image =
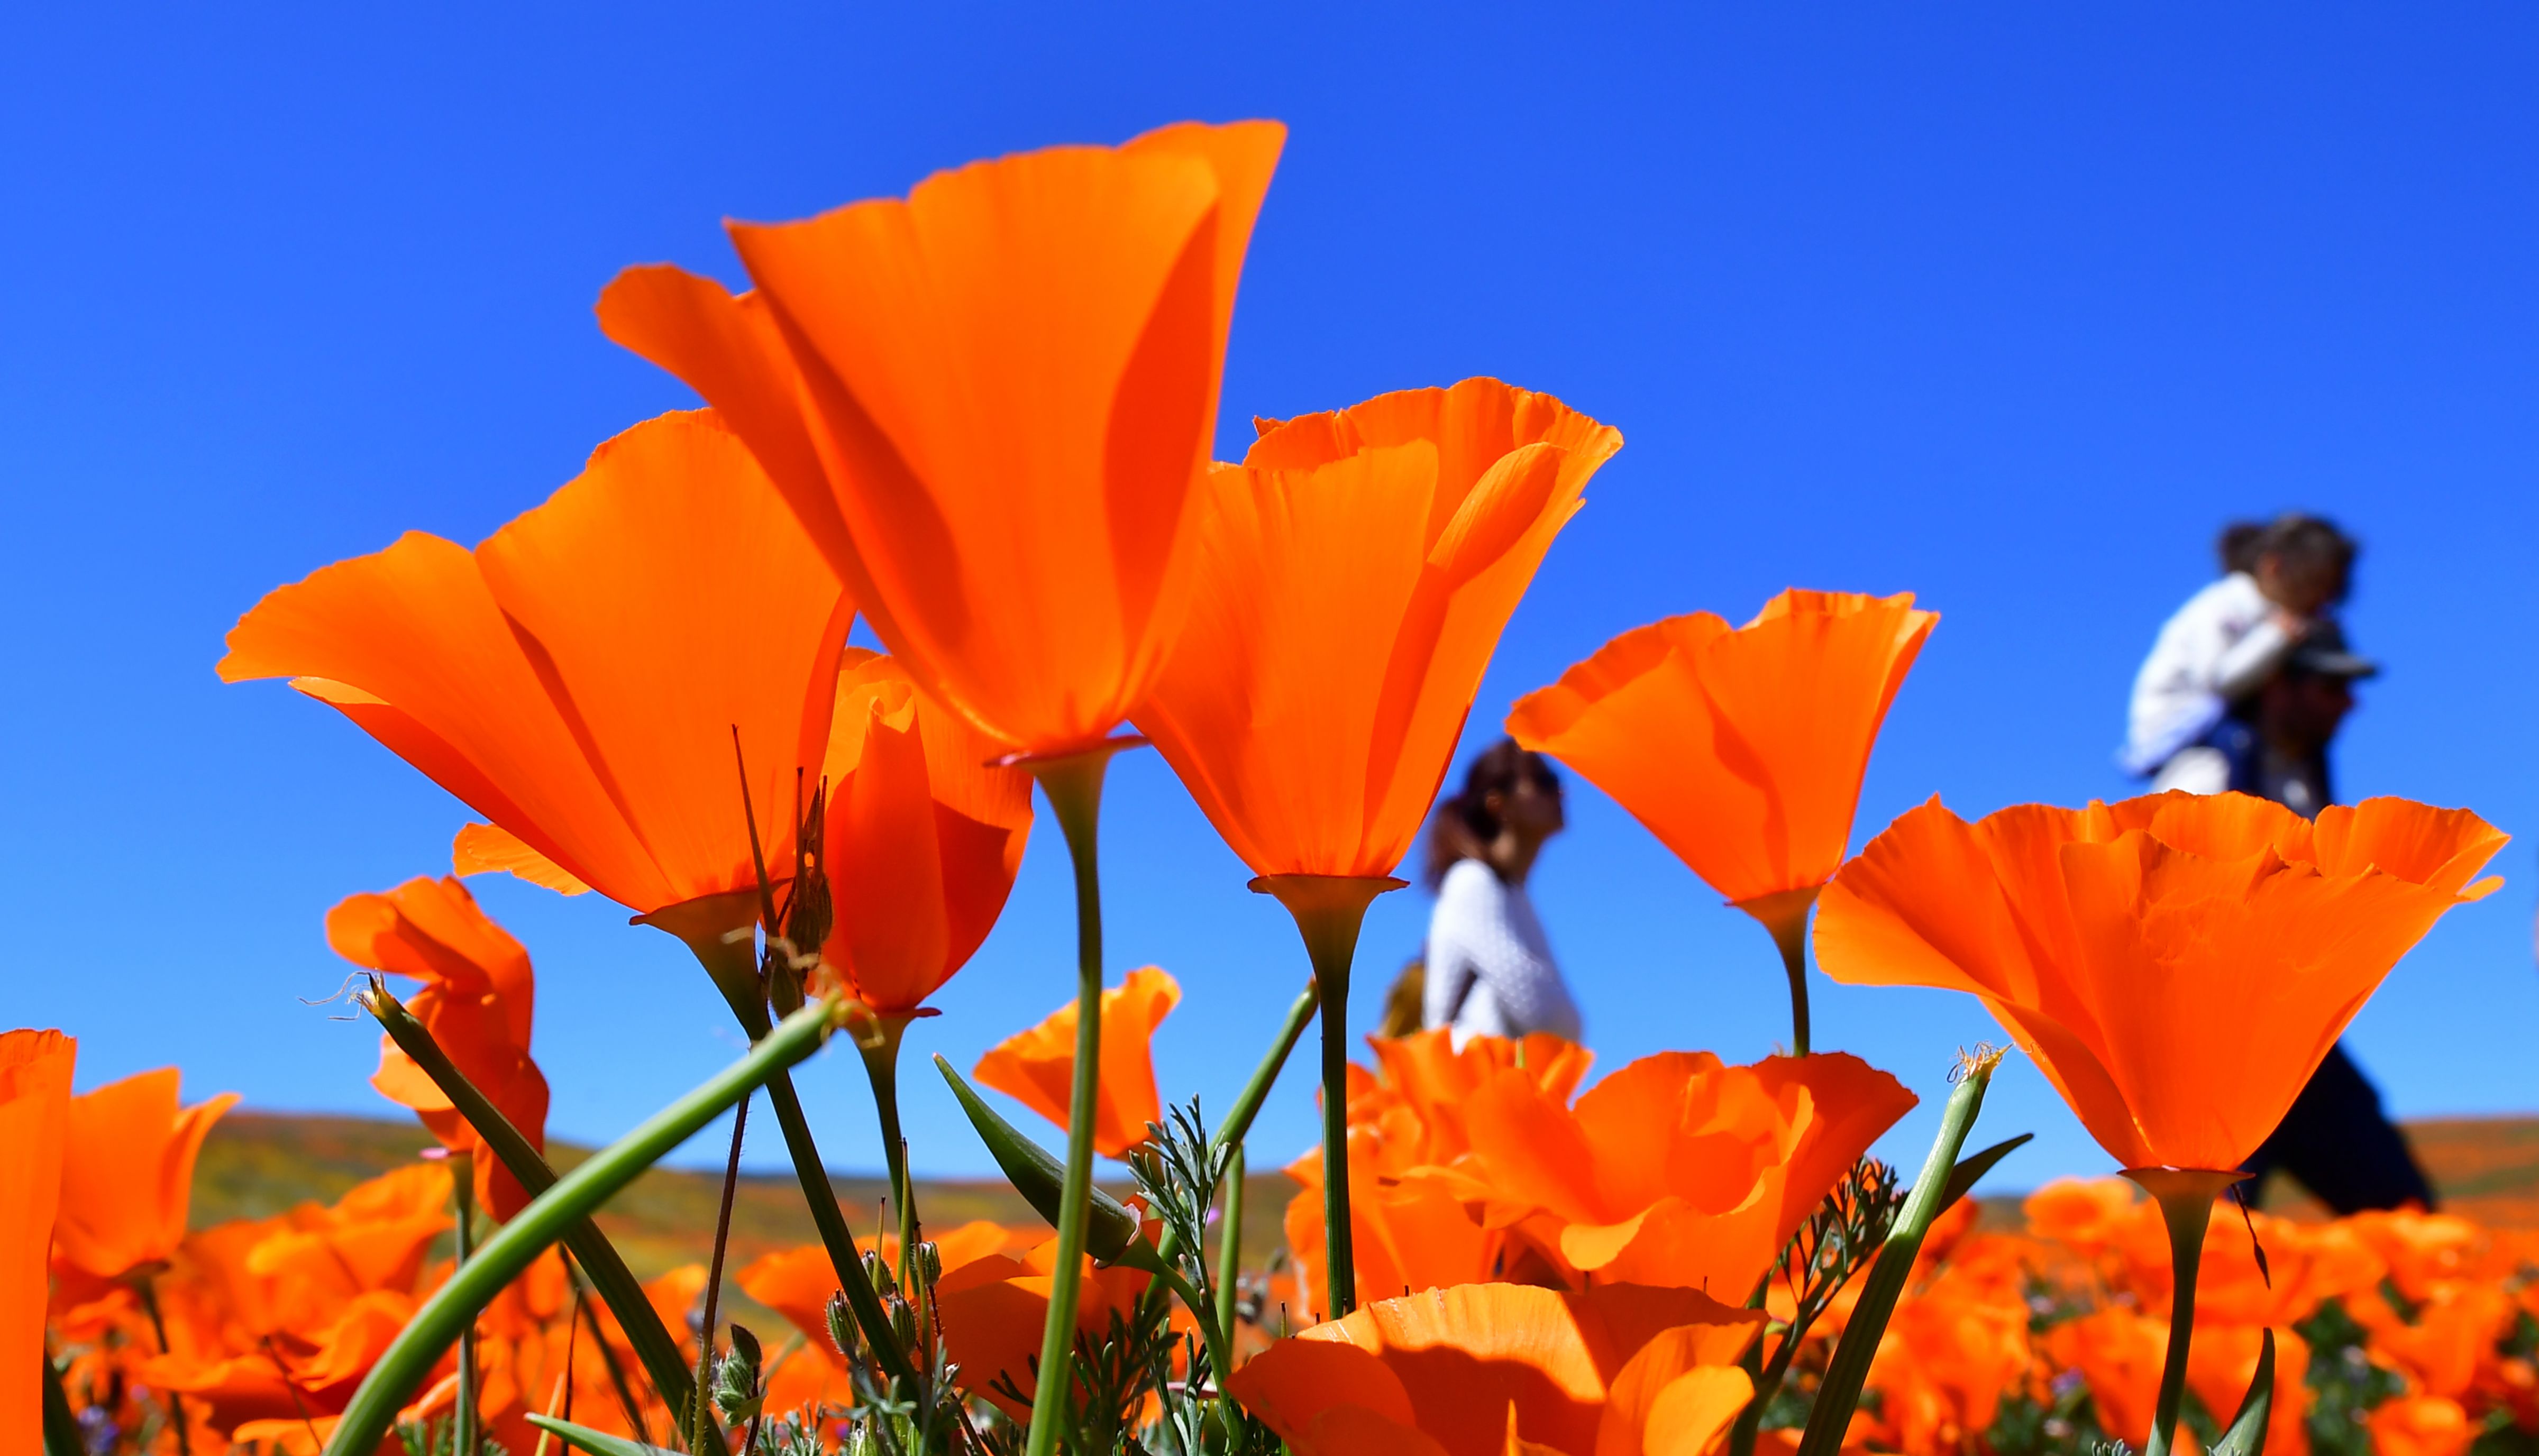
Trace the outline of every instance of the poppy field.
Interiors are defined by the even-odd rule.
[[[232,1098],[184,1104],[175,1068],[72,1094],[78,1027],[0,1037],[0,1452],[763,1453],[778,1456],[1681,1456],[2096,1452],[2443,1456],[2539,1432],[2539,1242],[2409,1211],[2307,1226],[2242,1212],[2232,1186],[2358,1009],[2443,914],[2489,894],[2503,835],[2472,811],[2381,797],[2304,817],[2240,794],[2015,806],[1969,821],[1933,798],[1852,848],[1861,782],[1884,718],[1941,620],[1912,599],[1791,588],[1742,619],[1696,610],[1625,631],[1515,705],[1505,731],[1603,789],[1759,931],[1746,974],[1787,978],[1788,1051],[1743,1066],[1691,1047],[1610,1067],[1559,1037],[1363,1036],[1346,1018],[1360,927],[1425,824],[1503,629],[1623,433],[1572,403],[1485,377],[1270,421],[1237,463],[1210,459],[1237,283],[1286,134],[1256,120],[985,160],[798,223],[729,225],[748,292],[666,266],[630,267],[599,293],[600,329],[704,398],[599,444],[582,474],[472,548],[420,531],[272,589],[229,633],[224,681],[287,680],[468,805],[446,865],[335,906],[323,927],[382,1035],[375,1089],[418,1117],[442,1154],[279,1215],[186,1228],[195,1154]],[[1148,1039],[1206,968],[1116,967],[1104,952],[1099,813],[1110,758],[1152,747],[1299,934],[1292,1007],[1225,1057],[1257,1070],[1223,1109],[1158,1088]],[[611,902],[686,946],[751,1045],[746,1055],[562,1173],[548,1164],[532,961],[466,887],[490,872]],[[591,1215],[668,1151],[728,1111],[777,1124],[817,1240],[640,1281]],[[1064,840],[1076,893],[1075,978],[973,1068],[902,1064],[902,1037],[997,924],[1035,830]],[[1909,1168],[1868,1154],[1917,1101],[1893,1075],[1813,1037],[1807,989],[1813,976],[1966,993],[1999,1020],[2004,1047],[1929,1049],[1954,1074],[1933,1145]],[[1975,1190],[2025,1136],[1981,1122],[2003,1057],[2032,1061],[2107,1155],[2108,1179],[2040,1189],[2017,1233],[1977,1227]],[[929,1220],[899,1120],[904,1077],[943,1084],[1037,1223]],[[1319,1084],[1322,1133],[1283,1208],[1246,1207],[1247,1133],[1281,1075]],[[813,1126],[789,1070],[836,1043],[869,1074],[877,1126]],[[885,1166],[889,1227],[849,1218],[829,1165]],[[1050,1146],[976,1089],[1003,1091],[1061,1130]],[[1243,1230],[1267,1220],[1284,1235],[1269,1267],[1245,1268]],[[723,1303],[734,1285],[785,1325],[750,1330]],[[1125,1197],[1095,1186],[1098,1157],[1128,1166]]]

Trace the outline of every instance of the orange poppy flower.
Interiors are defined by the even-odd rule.
[[[1556,533],[1579,508],[1587,479],[1622,445],[1619,434],[1549,397],[1482,378],[1452,386],[1391,393],[1344,410],[1264,425],[1243,465],[1213,467],[1199,532],[1201,585],[1178,648],[1135,716],[1230,847],[1259,875],[1387,876],[1405,857],[1433,799],[1499,636]]]
[[[417,877],[384,894],[355,894],[327,914],[328,942],[345,959],[378,972],[414,978],[425,986],[406,1005],[459,1071],[533,1145],[543,1149],[549,1088],[530,1053],[535,982],[526,949],[484,913],[457,877]],[[497,1219],[508,1220],[529,1202],[527,1193],[427,1075],[382,1033],[379,1067],[371,1081],[382,1095],[414,1110],[446,1148],[471,1155],[475,1195]]]
[[[1702,1456],[1714,1449],[1753,1392],[1747,1375],[1733,1365],[1759,1333],[1764,1317],[1688,1290],[1608,1284],[1576,1294],[1515,1284],[1474,1284],[1382,1301],[1274,1345],[1227,1377],[1227,1391],[1285,1439],[1297,1456]]]
[[[746,436],[883,641],[927,690],[1005,744],[1049,753],[1083,748],[1111,730],[1143,695],[1180,628],[1192,580],[1197,492],[1212,436],[1225,336],[1251,229],[1285,135],[1275,122],[1169,126],[1115,149],[1065,146],[937,173],[901,199],[860,201],[805,222],[729,227],[756,290],[735,300],[718,284],[666,267],[630,269],[601,296],[598,315],[608,335],[686,380]]]
[[[1058,1240],[1051,1236],[1019,1259],[999,1253],[982,1255],[944,1273],[933,1290],[943,1341],[952,1361],[959,1366],[958,1384],[971,1395],[992,1402],[1017,1421],[1027,1421],[1036,1387],[1035,1372],[1057,1266]],[[1090,1256],[1080,1256],[1082,1272],[1075,1322],[1078,1339],[1098,1343],[1108,1338],[1115,1322],[1130,1322],[1153,1276],[1128,1266],[1096,1267]]]
[[[40,1369],[48,1289],[46,1267],[58,1200],[76,1042],[54,1030],[15,1030],[0,1035],[0,1166],[12,1171],[0,1184],[0,1428],[32,1433],[41,1427]]]
[[[1966,824],[1934,800],[1898,818],[1827,889],[1816,936],[1819,964],[1839,982],[1934,986],[1975,994],[2039,1065],[2098,1143],[2125,1167],[2231,1171],[2271,1133],[2341,1031],[2396,961],[2450,907],[2488,894],[2501,880],[2468,883],[2505,839],[2473,814],[2385,797],[2324,809],[2314,824],[2274,803],[2242,795],[2166,794],[2072,810],[2026,804]]]
[[[1707,1053],[1665,1053],[1638,1060],[1609,1075],[1567,1108],[1519,1074],[1503,1074],[1473,1096],[1465,1112],[1472,1155],[1454,1171],[1469,1195],[1488,1201],[1492,1224],[1544,1214],[1550,1234],[1545,1251],[1594,1280],[1701,1287],[1721,1298],[1744,1300],[1775,1263],[1790,1239],[1863,1153],[1918,1100],[1891,1076],[1851,1056],[1775,1057],[1748,1067],[1726,1067]]]
[[[1741,628],[1707,612],[1674,617],[1621,634],[1553,684],[1517,702],[1506,728],[1522,746],[1558,758],[1610,794],[1719,893],[1777,933],[1804,919],[1807,906],[1842,862],[1868,759],[1885,715],[1939,615],[1914,608],[1911,592],[1885,597],[1789,589]]]
[[[95,1280],[112,1280],[165,1263],[185,1236],[194,1162],[204,1136],[239,1097],[229,1092],[189,1108],[179,1108],[179,1072],[172,1068],[139,1074],[72,1098],[61,1174],[61,1197],[53,1232],[54,1258],[69,1270]]]
[[[1102,992],[1100,1071],[1094,1141],[1100,1154],[1118,1158],[1146,1140],[1148,1124],[1160,1120],[1161,1108],[1151,1058],[1151,1037],[1181,998],[1177,981],[1158,967],[1146,967],[1129,972],[1122,986]],[[1077,1004],[1073,1000],[1042,1021],[991,1049],[973,1069],[978,1081],[1014,1097],[1062,1128],[1066,1127],[1072,1075]]]
[[[1446,1028],[1396,1038],[1368,1037],[1381,1071],[1373,1075],[1353,1065],[1348,1099],[1355,1285],[1361,1302],[1433,1287],[1518,1278],[1533,1271],[1520,1250],[1517,1272],[1506,1272],[1506,1230],[1487,1226],[1469,1213],[1461,1192],[1430,1178],[1406,1176],[1425,1167],[1450,1163],[1469,1150],[1463,1104],[1501,1072],[1519,1072],[1551,1100],[1566,1104],[1593,1061],[1592,1052],[1544,1032],[1517,1040],[1475,1034],[1459,1051]],[[1289,1253],[1302,1289],[1322,1289],[1326,1254],[1321,1148],[1310,1149],[1284,1170],[1300,1187],[1283,1213]],[[1299,1304],[1297,1315],[1320,1311]]]
[[[1895,1308],[1868,1379],[1868,1387],[1881,1393],[1878,1447],[1926,1456],[1976,1449],[1979,1438],[1993,1425],[2003,1396],[2017,1391],[2029,1364],[2028,1310],[2018,1285],[1995,1289],[1979,1282],[1943,1278]]]
[[[2365,1418],[2376,1456],[2463,1456],[2480,1432],[2458,1401],[2447,1397],[2413,1395],[2395,1396],[2370,1411]]]
[[[2199,1314],[2195,1341],[2189,1353],[2188,1387],[2217,1419],[2228,1421],[2250,1389],[2261,1355],[2266,1327],[2253,1324],[2211,1323]],[[2305,1378],[2310,1353],[2306,1342],[2290,1327],[2275,1328],[2276,1354],[2272,1402],[2262,1452],[2267,1456],[2309,1456],[2310,1445],[2304,1421],[2314,1395]]]
[[[2100,1426],[2113,1437],[2141,1450],[2151,1434],[2169,1332],[2166,1323],[2125,1308],[2107,1308],[2054,1326],[2046,1335],[2050,1354],[2059,1367],[2080,1371],[2091,1393]]]
[[[837,705],[824,770],[828,785],[824,848],[836,920],[822,955],[865,1005],[884,1014],[913,1011],[966,963],[992,930],[1012,888],[1032,822],[1031,780],[1021,769],[989,765],[999,749],[964,720],[919,698],[913,682],[893,659],[851,648],[837,683]]]
[[[596,450],[583,474],[470,552],[439,537],[411,531],[383,552],[338,563],[269,594],[233,629],[220,672],[227,681],[289,675],[298,689],[331,705],[494,823],[460,835],[459,871],[501,868],[568,892],[586,885],[641,913],[716,895],[745,893],[754,920],[756,877],[735,754],[735,728],[762,839],[779,865],[800,773],[818,772],[834,703],[836,665],[854,608],[747,448],[710,411],[668,414],[637,426]]]

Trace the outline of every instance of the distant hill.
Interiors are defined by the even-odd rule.
[[[192,1208],[193,1226],[277,1213],[303,1201],[330,1202],[355,1184],[413,1160],[432,1141],[411,1121],[239,1111],[222,1120],[206,1142],[197,1169]],[[2539,1227],[2539,1118],[2435,1119],[2404,1127],[2448,1210],[2499,1227]],[[653,1169],[607,1205],[598,1220],[638,1274],[648,1279],[677,1265],[708,1258],[721,1179],[702,1172]],[[736,1190],[727,1267],[736,1269],[767,1252],[815,1241],[816,1235],[791,1175],[745,1175]],[[977,1218],[1028,1225],[1037,1219],[1017,1194],[997,1180],[932,1180],[919,1181],[918,1209],[932,1226],[944,1227]],[[1275,1172],[1252,1177],[1244,1239],[1248,1265],[1260,1268],[1281,1241],[1280,1218],[1294,1186]],[[839,1200],[861,1237],[879,1226],[885,1184],[879,1177],[833,1177]],[[2298,1218],[2323,1215],[2297,1188],[2277,1182],[2268,1209]],[[1988,1218],[2017,1226],[2017,1197],[1987,1188]],[[591,1149],[561,1144],[550,1146],[550,1159],[562,1170],[587,1157]]]
[[[234,1218],[271,1215],[305,1201],[331,1202],[353,1185],[413,1161],[434,1142],[414,1121],[240,1111],[222,1119],[205,1142],[196,1170],[190,1221],[197,1228]],[[596,1221],[644,1279],[709,1256],[721,1188],[719,1175],[655,1168],[642,1175],[603,1209]],[[817,1241],[793,1175],[743,1175],[736,1190],[726,1267],[736,1269],[765,1253]],[[1022,1199],[1001,1181],[920,1179],[915,1204],[929,1225],[942,1228],[981,1218],[1024,1226],[1039,1221]],[[1279,1218],[1294,1185],[1273,1172],[1250,1178],[1244,1245],[1255,1268],[1280,1243]],[[858,1238],[868,1238],[879,1225],[887,1183],[881,1178],[833,1176],[832,1185]],[[561,1172],[588,1157],[592,1148],[551,1143],[548,1157]]]

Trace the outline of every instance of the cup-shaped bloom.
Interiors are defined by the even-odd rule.
[[[55,1262],[92,1280],[113,1280],[166,1263],[185,1236],[193,1170],[203,1138],[239,1097],[229,1092],[190,1107],[179,1107],[179,1070],[172,1068],[142,1073],[72,1098],[53,1241]]]
[[[747,448],[709,411],[667,414],[629,430],[595,451],[583,474],[470,552],[443,538],[411,531],[382,552],[338,563],[269,594],[233,629],[219,672],[231,681],[279,675],[341,712],[491,821],[460,834],[459,870],[504,868],[556,888],[590,887],[639,912],[757,887],[735,741],[770,861],[781,865],[798,775],[818,773],[834,702],[836,665],[854,607]]]
[[[1213,430],[1226,330],[1253,224],[1285,136],[1276,122],[1164,127],[1118,148],[1063,147],[982,162],[926,178],[904,199],[867,199],[802,222],[729,228],[755,289],[735,299],[718,284],[666,267],[630,269],[601,296],[600,323],[612,338],[685,379],[747,437],[888,648],[929,691],[1005,744],[1044,752],[1084,747],[1122,722],[1152,680],[1185,615],[1199,487]]]
[[[1029,1419],[1042,1332],[1048,1314],[1059,1251],[1058,1239],[1048,1238],[1017,1258],[1003,1253],[975,1254],[957,1267],[947,1266],[933,1290],[944,1344],[959,1372],[958,1383],[969,1395],[989,1401],[1019,1421]],[[1099,1346],[1117,1324],[1132,1321],[1152,1275],[1126,1265],[1097,1267],[1090,1256],[1081,1256],[1081,1280],[1075,1321],[1078,1342]]]
[[[822,955],[858,998],[880,1013],[911,1011],[968,962],[1000,915],[1018,870],[1032,819],[1030,777],[1020,769],[990,764],[1000,749],[962,718],[921,698],[905,671],[891,659],[850,648],[838,679],[836,711],[824,770],[828,791],[823,842],[835,920]]]
[[[1976,996],[2033,1059],[2101,1146],[2125,1168],[2234,1169],[2271,1134],[2346,1025],[2397,961],[2450,907],[2488,894],[2501,879],[2469,884],[2506,838],[2473,814],[2389,797],[2323,809],[2315,822],[2252,796],[2166,794],[2076,809],[2019,805],[1967,824],[1933,799],[1901,816],[1843,868],[1826,892],[1815,932],[1819,964],[1838,982],[1956,989]]]
[[[1471,1196],[1488,1201],[1492,1223],[1541,1216],[1552,1231],[1547,1249],[1580,1275],[1610,1281],[1705,1288],[1715,1296],[1743,1300],[1774,1264],[1791,1238],[1870,1145],[1917,1102],[1892,1076],[1845,1054],[1770,1058],[1751,1066],[1728,1067],[1707,1053],[1660,1053],[1620,1068],[1566,1107],[1520,1073],[1503,1074],[1473,1096],[1464,1114],[1473,1153],[1454,1171]]]
[[[1161,1108],[1151,1058],[1151,1036],[1180,1000],[1179,983],[1157,966],[1131,970],[1120,987],[1106,989],[1101,996],[1101,1042],[1094,1145],[1103,1155],[1117,1157],[1145,1141],[1147,1124],[1160,1120]],[[990,1050],[973,1069],[978,1081],[1013,1096],[1063,1129],[1068,1125],[1078,1006],[1072,1000],[1038,1024],[1016,1034]]]
[[[1270,1347],[1228,1377],[1226,1389],[1304,1456],[1702,1456],[1714,1449],[1753,1392],[1748,1376],[1734,1364],[1762,1329],[1763,1312],[1736,1308],[1694,1290],[1614,1284],[1573,1293],[1506,1283],[1472,1284],[1380,1301]]]
[[[1613,797],[1718,892],[1777,932],[1794,921],[1842,863],[1869,755],[1887,710],[1938,615],[1913,608],[1910,592],[1888,597],[1793,589],[1778,594],[1743,628],[1707,612],[1674,617],[1623,633],[1548,686],[1517,702],[1505,726],[1520,745],[1560,759]]]
[[[45,1358],[44,1328],[48,1293],[47,1255],[56,1213],[76,1042],[53,1030],[15,1030],[0,1035],[0,1166],[11,1170],[0,1182],[0,1428],[31,1434],[42,1428],[38,1360]]]
[[[1389,393],[1351,408],[1265,426],[1242,466],[1214,466],[1200,526],[1201,584],[1179,645],[1136,717],[1234,852],[1260,875],[1384,876],[1401,862],[1424,820],[1498,639],[1557,532],[1580,507],[1587,479],[1621,446],[1619,434],[1544,395],[1475,378],[1453,386]]]
[[[423,982],[406,1005],[459,1071],[532,1144],[542,1148],[550,1089],[531,1054],[535,987],[530,958],[520,943],[487,916],[455,876],[413,879],[386,893],[354,895],[335,906],[326,917],[329,942],[342,957],[367,968]],[[374,1085],[382,1095],[415,1111],[428,1130],[451,1151],[470,1153],[476,1194],[497,1218],[509,1219],[529,1202],[526,1192],[428,1075],[383,1033]]]

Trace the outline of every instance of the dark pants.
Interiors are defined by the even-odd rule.
[[[2400,1133],[2384,1114],[2377,1093],[2340,1045],[2334,1046],[2278,1127],[2245,1165],[2253,1176],[2241,1189],[2252,1201],[2262,1198],[2264,1174],[2275,1169],[2290,1174],[2338,1214],[2393,1209],[2412,1202],[2429,1211],[2436,1207],[2436,1196]]]

